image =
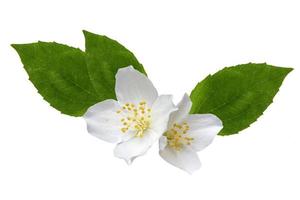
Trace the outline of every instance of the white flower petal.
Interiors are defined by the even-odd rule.
[[[219,132],[223,127],[222,125],[222,121],[216,116],[212,114],[192,114],[194,115],[189,115],[186,119],[186,121],[191,129],[187,132],[187,135],[195,139],[191,142],[191,146],[195,151],[199,151],[203,149],[208,146],[212,142],[214,138]]]
[[[150,130],[148,130],[143,134],[146,134],[142,137],[134,137],[130,139],[127,141],[117,144],[117,145],[114,150],[114,155],[119,158],[123,159],[129,164],[138,156],[140,156],[146,153],[147,151],[158,138],[157,134]]]
[[[160,95],[154,103],[152,109],[152,116],[151,129],[153,129],[153,130],[161,135],[166,131],[169,118],[171,112],[175,111],[176,109],[172,101],[172,96],[170,95]]]
[[[165,149],[165,148],[167,145],[167,137],[163,136],[161,136],[159,140],[159,149],[161,150]]]
[[[137,104],[141,101],[146,101],[148,105],[148,106],[152,107],[151,106],[154,102],[158,96],[157,90],[155,88],[150,80],[143,74],[133,68],[134,67],[129,66],[131,67],[127,67],[119,69],[116,75],[116,83],[115,90],[118,101],[123,104],[128,103],[133,103]]]
[[[169,127],[173,125],[176,121],[176,123],[181,123],[182,120],[187,117],[191,108],[192,104],[192,103],[188,95],[186,94],[185,93],[182,99],[178,104],[176,107],[179,109],[175,111],[172,113],[171,113],[168,125]]]
[[[168,147],[164,148],[166,149],[160,151],[160,155],[164,160],[173,165],[191,174],[192,173],[201,167],[201,163],[198,156],[196,152],[195,152],[189,148],[186,147],[179,151],[174,150]]]
[[[87,123],[87,128],[89,133],[98,138],[107,141],[107,142],[116,143],[129,139],[133,135],[128,133],[125,134],[120,131],[122,125],[120,121],[119,117],[116,111],[120,109],[120,105],[114,100],[106,100],[101,102],[100,102],[90,107],[87,111],[84,116],[83,116]]]

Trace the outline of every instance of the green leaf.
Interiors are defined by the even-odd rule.
[[[138,61],[134,55],[127,49],[116,41],[109,38],[105,36],[101,36],[87,31],[83,31],[85,36],[86,54],[86,61],[87,65],[93,85],[98,94],[105,94],[104,98],[109,99],[115,99],[115,93],[112,89],[115,85],[115,75],[119,68],[124,67],[131,65],[137,70],[145,74],[146,73],[142,65]]]
[[[49,43],[45,42],[37,42],[39,43],[23,44],[14,44],[12,45],[18,53],[22,61],[31,81],[38,90],[38,91],[50,105],[65,114],[75,116],[79,116],[85,113],[86,109],[90,106],[101,100],[101,97],[97,95],[97,94],[92,86],[88,73],[85,61],[85,53],[78,49],[53,42]]]
[[[264,63],[259,64],[249,63],[226,68],[218,72],[213,75],[209,75],[194,88],[191,94],[191,99],[193,103],[191,110],[191,114],[202,113],[211,113],[216,115],[222,120],[224,128],[220,131],[219,135],[228,135],[235,134],[244,129],[257,120],[257,119],[272,102],[273,99],[287,74],[293,69],[291,68],[285,68],[268,65]]]
[[[103,36],[98,36],[85,32],[87,40],[87,45],[88,57],[86,53],[78,49],[53,42],[40,42],[28,44],[13,44],[12,46],[18,53],[31,81],[38,90],[38,91],[50,105],[65,114],[73,116],[82,116],[88,108],[98,102],[108,99],[115,98],[114,88],[115,78],[115,74],[120,67],[124,67],[132,65],[144,73],[144,70],[133,55],[133,54],[115,41]],[[86,63],[89,63],[88,67]]]

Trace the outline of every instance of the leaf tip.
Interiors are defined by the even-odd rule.
[[[81,31],[85,34],[89,32],[88,31],[84,29]]]
[[[85,38],[93,34],[93,33],[88,31],[84,29],[82,31],[84,35]]]
[[[20,44],[10,44],[10,46],[16,50],[17,50],[17,49],[19,45]]]
[[[291,67],[289,67],[285,69],[289,70],[288,71],[288,73],[289,73],[295,69]]]

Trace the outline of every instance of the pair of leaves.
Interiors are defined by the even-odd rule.
[[[32,82],[46,101],[55,108],[65,114],[73,116],[82,116],[89,107],[97,103],[106,99],[115,99],[114,84],[115,86],[115,74],[119,68],[131,65],[136,69],[145,74],[146,73],[143,67],[132,53],[119,43],[107,37],[98,35],[85,31],[84,32],[86,47],[85,52],[75,48],[53,42],[40,42],[28,44],[16,44],[12,45],[17,51]],[[258,118],[271,103],[285,77],[293,69],[272,66],[263,63],[259,64],[250,63],[227,68],[225,68],[213,75],[209,75],[195,87],[191,94],[191,99],[193,103],[191,114],[202,113],[212,113],[218,116],[223,122],[224,127],[219,134],[222,135],[230,135],[238,132],[246,128]]]
[[[79,49],[60,44],[53,42],[40,42],[28,44],[14,44],[12,45],[18,53],[22,61],[31,81],[38,90],[38,91],[50,105],[65,114],[73,116],[82,116],[88,108],[98,102],[108,99],[115,99],[114,87],[115,81],[115,74],[119,68],[131,65],[140,72],[145,73],[143,66],[138,61],[132,53],[116,41],[103,36],[84,31],[86,49],[85,53]]]

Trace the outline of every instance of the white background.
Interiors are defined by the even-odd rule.
[[[297,0],[266,1],[262,0],[228,0],[187,1],[166,0],[136,1],[124,0],[94,1],[88,0],[76,1],[50,0],[46,1],[22,0],[1,0],[0,5],[0,122],[0,200],[63,200],[129,199],[133,200],[164,199],[228,199],[232,200],[275,199],[300,200],[300,194],[300,133],[299,129],[300,43],[300,7]],[[211,146],[199,153],[203,166],[197,173],[190,175],[168,164],[159,157],[156,145],[144,156],[135,160],[132,166],[127,166],[123,161],[112,156],[113,145],[94,138],[87,133],[84,120],[60,114],[45,102],[30,82],[17,54],[9,45],[13,43],[27,43],[39,40],[60,42],[84,49],[83,29],[106,35],[117,40],[131,50],[143,64],[160,93],[172,93],[176,103],[184,92],[190,92],[197,82],[210,73],[214,73],[223,67],[250,62],[266,62],[270,64],[295,68],[285,81],[273,103],[259,120],[240,134],[227,137],[217,137]]]

